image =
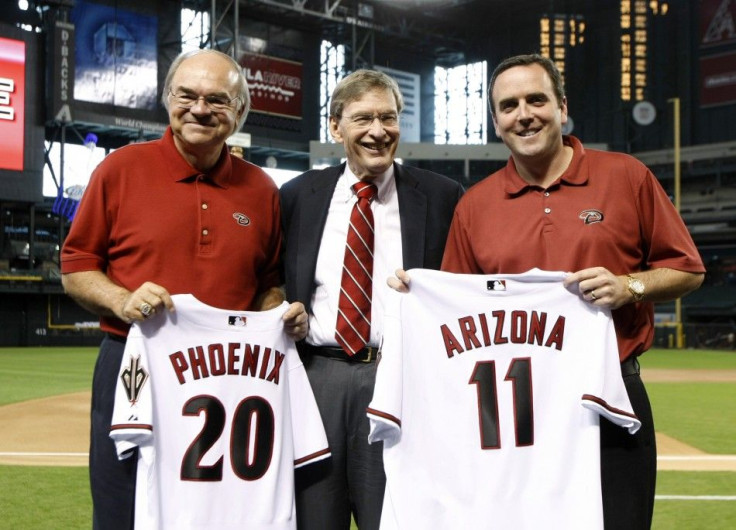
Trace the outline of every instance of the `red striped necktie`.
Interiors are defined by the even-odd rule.
[[[358,198],[351,213],[343,267],[335,338],[348,355],[352,355],[364,347],[370,337],[372,288],[374,233],[374,222],[370,204],[378,190],[375,185],[361,181],[352,186]]]

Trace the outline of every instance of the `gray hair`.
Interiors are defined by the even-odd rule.
[[[330,106],[330,116],[338,118],[340,117],[345,106],[349,103],[360,99],[366,92],[378,89],[382,89],[391,91],[394,97],[399,114],[404,106],[403,97],[396,81],[391,77],[381,71],[364,69],[359,69],[340,80],[334,90],[332,96]]]
[[[238,92],[237,97],[239,98],[243,112],[238,122],[234,132],[240,130],[247,117],[250,110],[251,101],[248,84],[240,64],[229,55],[213,49],[197,49],[184,52],[178,55],[171,64],[165,79],[161,100],[167,111],[169,111],[169,107],[168,94],[171,87],[172,80],[181,63],[190,58],[198,55],[205,54],[215,55],[224,59],[229,62],[233,71],[238,75]]]
[[[524,54],[510,57],[502,61],[495,69],[492,74],[488,90],[489,102],[492,114],[495,116],[495,105],[492,99],[492,92],[497,78],[500,74],[509,69],[518,66],[528,66],[534,64],[538,64],[544,68],[552,82],[553,88],[558,104],[561,106],[565,98],[565,94],[564,87],[561,75],[559,71],[552,60],[539,54]]]

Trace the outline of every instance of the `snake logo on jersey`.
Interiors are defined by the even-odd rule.
[[[599,529],[603,526],[600,475],[599,419],[602,415],[633,433],[641,426],[631,407],[621,376],[615,332],[609,311],[588,304],[563,286],[564,273],[534,270],[520,275],[493,276],[453,274],[426,270],[412,270],[410,293],[392,293],[385,317],[382,353],[373,398],[367,410],[371,425],[369,441],[384,440],[384,464],[387,480],[381,523],[381,530],[415,528],[443,530],[449,528],[498,529]],[[487,289],[489,283],[504,280],[505,290]]]
[[[231,325],[234,312],[209,307],[189,295],[174,295],[175,313],[161,312],[131,327],[121,365],[110,435],[115,442],[119,457],[125,458],[138,446],[135,518],[135,528],[217,529],[242,528],[294,529],[296,525],[294,498],[294,468],[330,456],[322,421],[304,369],[292,340],[284,333],[281,318],[288,304],[265,312],[236,312],[240,325]]]

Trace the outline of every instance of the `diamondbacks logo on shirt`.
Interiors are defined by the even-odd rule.
[[[587,225],[602,222],[604,218],[603,212],[595,209],[587,209],[582,211],[581,211],[578,217],[583,220],[584,224]]]
[[[233,213],[233,217],[239,225],[244,226],[248,226],[251,222],[250,218],[246,215],[242,213],[238,212],[234,212],[236,213]]]
[[[142,390],[149,376],[148,372],[140,364],[140,356],[131,356],[128,366],[121,373],[120,378],[123,384],[129,402],[135,404],[138,400]]]

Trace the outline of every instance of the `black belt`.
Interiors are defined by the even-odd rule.
[[[635,356],[631,356],[624,360],[621,364],[621,372],[623,377],[640,374],[640,366],[638,360]]]
[[[127,337],[118,335],[113,333],[107,332],[106,335],[108,339],[118,342],[122,343],[126,343],[127,339]]]
[[[316,346],[303,342],[300,349],[303,353],[325,357],[348,362],[356,362],[369,363],[377,360],[378,347],[368,346],[364,347],[353,355],[349,355],[341,347],[325,346]]]

